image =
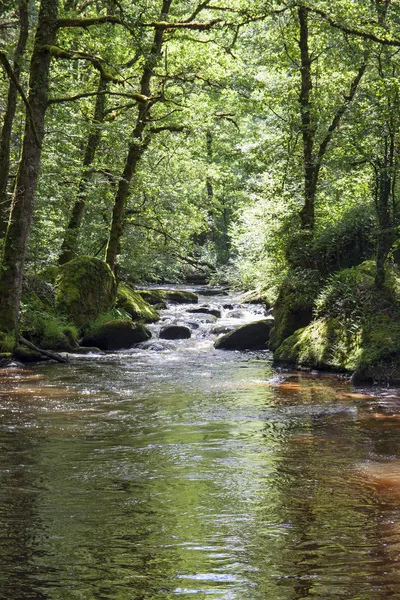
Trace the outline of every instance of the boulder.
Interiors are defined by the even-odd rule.
[[[205,287],[199,288],[197,289],[197,293],[204,296],[225,295],[226,295],[226,288],[224,288],[220,286],[216,286],[214,287]]]
[[[277,300],[273,310],[273,314],[275,319],[275,323],[270,335],[269,346],[272,350],[276,350],[286,338],[290,336],[298,329],[307,326],[312,320],[315,301],[321,286],[320,275],[313,270],[298,269],[290,272],[280,288]]]
[[[242,318],[243,316],[243,311],[239,310],[230,310],[226,315],[227,318]]]
[[[162,327],[158,336],[163,339],[168,339],[172,340],[181,339],[187,339],[191,337],[191,331],[188,327],[181,325],[177,325],[171,324],[173,325],[167,325]]]
[[[247,292],[243,294],[241,302],[247,304],[263,304],[267,309],[272,308],[270,304],[263,294],[254,290]]]
[[[219,309],[208,306],[200,306],[202,307],[192,308],[187,311],[194,314],[203,314],[215,316],[215,317],[220,318],[221,316],[221,310]]]
[[[131,316],[133,320],[137,320],[150,323],[159,320],[159,312],[149,304],[137,290],[133,290],[130,286],[120,283],[117,290],[117,307],[123,309]]]
[[[115,278],[109,266],[104,262],[95,258],[82,256],[76,258],[60,267],[56,283],[56,296],[57,308],[65,314],[76,325],[80,327],[85,326],[98,317],[100,313],[105,312],[113,306],[116,298],[116,283]]]
[[[191,291],[187,290],[167,290],[161,289],[157,290],[162,294],[162,298],[167,301],[181,304],[189,303],[193,303],[198,304],[198,298],[197,294]]]
[[[219,325],[217,326],[212,328],[210,331],[211,334],[215,334],[219,335],[224,334],[230,332],[234,330],[234,327],[230,326]]]
[[[78,346],[72,350],[72,353],[75,354],[85,355],[90,354],[104,354],[104,353],[100,348],[87,346],[85,347]]]
[[[163,298],[163,296],[160,290],[152,289],[149,290],[145,289],[137,289],[136,292],[149,304],[155,307],[156,310],[159,310],[167,308],[167,306]]]
[[[137,343],[145,341],[151,338],[151,332],[145,327],[126,320],[116,320],[104,323],[89,333],[85,335],[82,341],[82,346],[96,347],[102,350],[109,351],[130,348]]]
[[[268,319],[264,319],[246,324],[238,327],[219,338],[215,341],[214,345],[215,349],[232,350],[262,349],[266,347],[272,326],[272,322]]]
[[[366,261],[360,265],[340,271],[328,280],[316,301],[316,318],[308,325],[295,331],[292,335],[286,338],[274,353],[274,360],[287,365],[353,373],[353,381],[372,381],[386,383],[400,383],[400,292],[397,281],[398,274],[389,265],[386,270],[386,281],[383,289],[377,289],[375,285],[376,268],[374,262]]]

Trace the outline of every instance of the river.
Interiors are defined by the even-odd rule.
[[[159,342],[156,338],[140,348],[106,355],[72,357],[71,365],[43,364],[29,368],[0,370],[0,598],[6,600],[168,600],[172,599],[255,600],[299,600],[303,598],[369,600],[400,597],[400,390],[385,388],[353,388],[348,380],[331,375],[274,370],[269,352],[230,352],[214,350],[210,329],[216,325],[205,316],[186,313],[188,306],[173,306],[162,315],[166,321],[179,317],[191,323],[193,337],[189,340]],[[261,306],[235,307],[236,297],[200,297],[200,302],[233,305],[234,314],[227,307],[218,323],[235,324],[263,317]],[[160,324],[153,325],[155,337]]]

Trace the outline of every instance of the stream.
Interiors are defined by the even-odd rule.
[[[19,369],[0,370],[0,600],[190,600],[299,600],[305,598],[375,600],[400,597],[400,389],[351,386],[349,379],[327,374],[293,372],[274,369],[269,351],[227,352],[213,349],[215,325],[232,326],[265,317],[261,305],[238,305],[238,297],[231,295],[200,296],[199,302],[222,308],[222,318],[188,312],[194,305],[171,305],[162,314],[162,322],[152,325],[153,339],[134,349],[101,355],[72,356],[70,365],[45,363]],[[192,338],[184,340],[158,340],[157,333],[163,324],[176,320],[190,325]]]

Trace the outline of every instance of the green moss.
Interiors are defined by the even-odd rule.
[[[162,308],[166,308],[166,304],[164,301],[163,296],[161,291],[153,289],[149,290],[139,289],[140,290],[135,290],[147,303],[153,306],[157,306],[157,309]]]
[[[117,296],[117,307],[123,309],[130,315],[132,319],[145,322],[153,322],[159,319],[159,313],[143,299],[142,295],[125,284],[121,283],[118,285]]]
[[[351,335],[340,323],[337,319],[320,319],[299,330],[284,341],[274,354],[274,358],[279,361],[296,365],[324,369],[342,371],[353,371],[357,367],[360,353],[360,337]]]
[[[67,350],[76,345],[76,341],[79,333],[77,327],[68,322],[67,318],[63,315],[59,315],[55,313],[54,309],[40,299],[36,293],[32,292],[24,296],[21,303],[20,318],[20,330],[22,335],[40,347],[57,350],[65,349]]]
[[[99,259],[83,256],[74,259],[60,267],[56,283],[56,300],[58,309],[68,316],[74,324],[81,327],[86,326],[101,313],[111,308],[114,304],[116,296],[116,285],[115,278],[108,265]]]
[[[16,341],[14,333],[10,332],[4,333],[5,332],[0,332],[0,351],[3,353],[12,353],[15,347],[16,343]]]
[[[347,269],[334,275],[322,290],[316,302],[317,319],[304,328],[300,329],[283,341],[273,354],[276,360],[303,366],[352,372],[361,379],[371,379],[379,381],[400,381],[400,296],[398,290],[398,277],[393,268],[388,268],[385,289],[377,290],[374,285],[375,267],[373,261],[368,261],[357,267]]]
[[[305,326],[312,321],[314,302],[320,286],[320,280],[317,272],[310,270],[303,270],[297,269],[290,272],[281,287],[278,296],[274,309],[274,314],[275,322],[270,335],[269,345],[272,350],[276,350],[286,338],[293,334],[296,330]]]
[[[131,348],[135,344],[150,339],[151,335],[150,331],[142,325],[134,323],[129,320],[120,319],[103,323],[92,330],[84,336],[82,344],[86,346],[98,347],[102,350],[111,351],[127,348]]]

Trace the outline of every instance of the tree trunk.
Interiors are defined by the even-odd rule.
[[[6,110],[4,116],[3,124],[0,141],[0,237],[4,237],[6,231],[10,213],[11,203],[11,199],[7,192],[10,162],[10,151],[12,127],[16,111],[17,103],[18,91],[14,83],[10,80],[9,85]],[[20,25],[19,36],[14,56],[14,60],[13,69],[15,77],[19,79],[21,73],[23,58],[27,43],[29,26],[28,4],[28,0],[20,0],[19,5],[19,21]]]
[[[376,252],[376,271],[375,284],[377,288],[381,289],[385,281],[385,263],[394,240],[394,237],[390,207],[390,202],[392,187],[392,170],[390,166],[386,165],[378,171],[377,180],[377,208],[378,230]]]
[[[312,116],[310,95],[312,90],[311,67],[311,61],[309,49],[308,12],[308,8],[300,7],[298,12],[300,27],[300,33],[299,44],[301,60],[301,90],[299,99],[301,116],[301,127],[303,143],[304,173],[305,190],[304,205],[300,213],[300,216],[302,229],[313,231],[315,219],[315,201],[317,178],[313,153],[315,133],[315,126],[312,121]]]
[[[109,238],[106,253],[106,261],[114,272],[119,251],[120,241],[123,233],[125,209],[129,193],[130,185],[140,160],[151,140],[147,137],[144,141],[143,137],[149,118],[149,111],[151,107],[147,102],[141,102],[138,107],[138,112],[136,122],[133,133],[123,174],[119,184],[115,199]],[[140,84],[140,94],[147,98],[151,96],[151,80],[154,74],[153,70],[156,63],[161,54],[163,43],[164,33],[164,29],[156,27],[153,40],[152,46],[144,66]],[[161,21],[165,20],[169,13],[172,0],[163,0],[160,18]]]
[[[0,282],[0,331],[16,332],[17,327],[23,269],[26,247],[32,217],[34,196],[37,183],[41,154],[41,146],[44,136],[44,122],[48,99],[49,73],[51,56],[48,50],[43,50],[43,46],[54,45],[57,32],[58,0],[42,0],[41,2],[33,51],[30,64],[29,91],[28,101],[30,106],[30,115],[26,114],[25,130],[22,149],[22,153],[12,203],[11,214],[4,245],[1,277]]]
[[[93,129],[89,135],[87,142],[83,163],[83,173],[78,185],[77,195],[67,227],[58,263],[61,265],[73,259],[76,254],[77,242],[81,225],[83,219],[85,208],[87,192],[87,186],[91,176],[91,169],[101,137],[101,124],[103,123],[105,114],[105,93],[107,85],[107,81],[101,76],[100,76],[93,120]]]

